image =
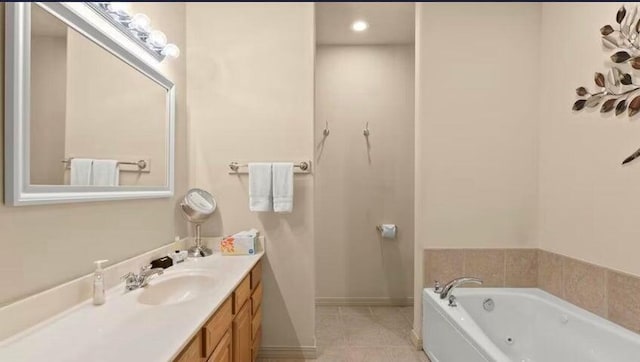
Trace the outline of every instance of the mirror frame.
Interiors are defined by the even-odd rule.
[[[166,112],[167,116],[166,137],[166,184],[162,186],[141,186],[95,187],[60,185],[30,185],[30,73],[31,3],[21,2],[8,2],[5,6],[6,17],[5,22],[5,134],[4,138],[5,146],[4,184],[5,204],[14,206],[25,205],[132,199],[165,198],[174,195],[175,114],[175,84],[131,49],[136,49],[136,43],[127,43],[106,31],[113,25],[106,27],[97,25],[98,20],[91,17],[83,11],[78,11],[78,5],[97,16],[85,3],[38,2],[34,3],[118,58],[142,73],[166,90]]]

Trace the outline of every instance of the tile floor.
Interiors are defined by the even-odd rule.
[[[318,351],[318,359],[308,361],[351,362],[374,362],[378,361],[387,362],[428,362],[427,356],[423,352],[415,350],[410,340],[410,334],[413,315],[413,307],[357,307],[317,306],[316,311],[316,335]],[[275,362],[275,360],[263,358],[262,362]],[[277,360],[289,362],[296,360]]]

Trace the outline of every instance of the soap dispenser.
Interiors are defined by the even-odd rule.
[[[102,267],[104,263],[108,262],[108,260],[95,260],[96,269],[94,273],[93,290],[93,305],[101,305],[105,303],[105,293],[104,282],[103,267]]]

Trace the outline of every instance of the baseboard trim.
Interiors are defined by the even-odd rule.
[[[409,306],[413,305],[413,297],[399,298],[352,298],[330,297],[317,297],[315,301],[317,306],[392,306]]]
[[[303,346],[297,347],[279,346],[271,347],[261,347],[259,353],[259,358],[270,359],[317,359],[317,348],[314,346]]]
[[[412,343],[417,350],[422,350],[423,348],[423,342],[421,336],[418,335],[414,329],[412,329],[410,334],[410,338]]]

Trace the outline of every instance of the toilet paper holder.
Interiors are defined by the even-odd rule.
[[[383,229],[382,225],[376,225],[376,229],[378,232],[382,232],[383,230]],[[397,226],[396,224],[396,231],[398,227]]]

